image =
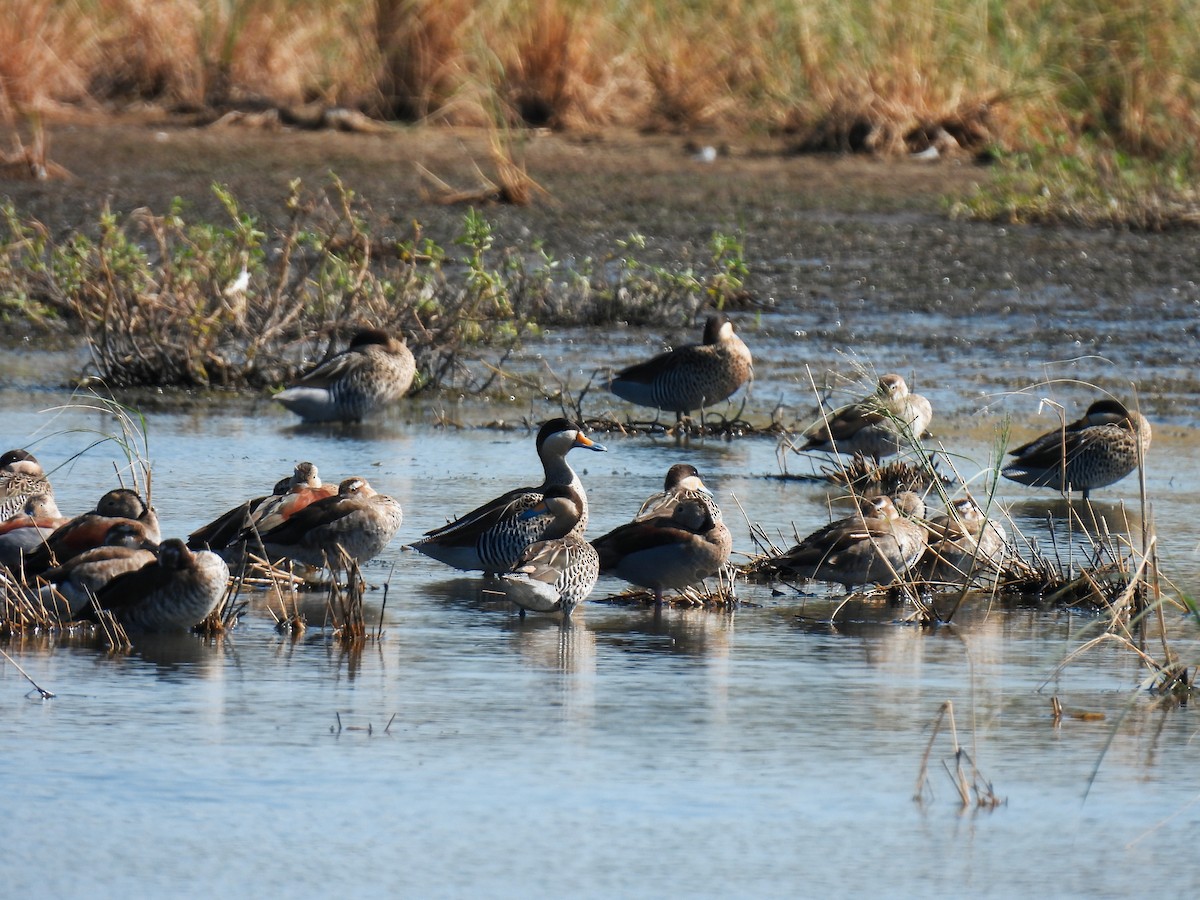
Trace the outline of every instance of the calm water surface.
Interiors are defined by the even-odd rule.
[[[233,893],[489,896],[1147,895],[1193,887],[1200,877],[1191,836],[1200,819],[1194,708],[1156,704],[1131,653],[1100,647],[1057,674],[1065,656],[1097,632],[1097,619],[1080,613],[972,606],[936,632],[898,624],[903,607],[855,607],[838,627],[827,624],[839,596],[816,585],[806,596],[744,585],[736,612],[634,608],[592,601],[570,625],[533,615],[523,620],[481,590],[482,584],[399,546],[501,490],[539,478],[530,433],[432,428],[436,411],[405,405],[379,424],[349,431],[303,429],[266,403],[237,405],[230,413],[148,411],[154,499],[166,535],[183,535],[246,497],[260,494],[302,458],[316,461],[327,481],[359,473],[403,503],[406,519],[397,543],[369,566],[368,618],[383,623],[382,638],[350,653],[317,626],[298,637],[279,635],[262,597],[226,639],[142,638],[129,656],[66,639],[10,642],[4,648],[55,699],[38,701],[12,665],[0,666],[3,837],[10,851],[5,880],[9,896],[192,896]],[[771,439],[690,443],[604,436],[608,454],[573,453],[591,498],[593,535],[626,521],[676,460],[694,461],[717,492],[741,552],[754,550],[742,514],[777,535],[805,534],[829,519],[827,488],[765,478],[780,471]],[[8,446],[31,446],[50,470],[63,510],[82,510],[116,482],[114,444],[85,448],[114,424],[95,412],[46,413],[65,398],[34,388],[3,392]],[[1192,594],[1200,587],[1193,521],[1200,463],[1187,421],[1158,430],[1147,479],[1167,572]],[[945,766],[954,764],[947,730],[934,737],[923,803],[912,799],[935,722],[943,702],[952,701],[959,738],[1005,805],[991,811],[961,812]],[[946,423],[937,430],[968,479],[987,466],[1002,411]],[[997,495],[1022,530],[1046,540],[1051,496],[1004,484]],[[1131,480],[1099,496],[1110,525],[1139,509]],[[1168,621],[1176,651],[1197,659],[1197,628],[1177,614]],[[1070,708],[1106,717],[1052,722],[1048,705],[1055,694]],[[511,409],[464,413],[464,420],[518,419],[530,409],[515,403]],[[796,387],[788,374],[758,384],[755,401]],[[1053,423],[1026,411],[1013,426],[1018,438]],[[601,580],[597,599],[620,591],[620,582]]]

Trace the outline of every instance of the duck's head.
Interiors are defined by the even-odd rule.
[[[548,421],[540,429],[537,438],[537,448],[539,455],[549,454],[563,456],[572,449],[579,447],[595,451],[606,451],[606,447],[592,440],[583,434],[581,427],[565,418],[559,417]]]
[[[735,332],[732,324],[723,314],[713,314],[708,317],[706,321],[703,340],[704,345],[713,345],[731,339]]]
[[[97,503],[95,510],[98,514],[108,517],[120,517],[132,519],[140,519],[149,511],[146,503],[136,491],[128,488],[118,488],[104,494]]]
[[[5,452],[0,458],[0,470],[40,477],[44,475],[44,470],[35,457],[24,449],[16,449]]]
[[[697,491],[712,496],[712,491],[704,484],[698,471],[695,467],[689,464],[675,464],[669,469],[664,482],[664,492],[681,491]]]
[[[882,398],[899,400],[908,396],[909,389],[904,378],[900,374],[890,373],[881,377],[878,384],[878,393]]]

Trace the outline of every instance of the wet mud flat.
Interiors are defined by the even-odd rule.
[[[926,161],[790,155],[783,144],[763,137],[725,143],[712,163],[696,159],[694,138],[614,132],[565,135],[535,132],[516,138],[516,155],[547,193],[528,207],[482,206],[498,246],[530,250],[537,241],[565,264],[611,256],[633,232],[647,239],[639,258],[651,265],[704,258],[714,232],[742,235],[749,272],[749,304],[735,313],[755,352],[762,401],[814,405],[809,374],[852,369],[855,362],[912,375],[929,392],[942,394],[943,411],[968,414],[998,395],[1046,379],[1071,378],[1125,395],[1136,381],[1140,402],[1155,419],[1192,427],[1200,388],[1194,365],[1200,345],[1200,275],[1192,232],[1157,234],[998,225],[952,219],[946,200],[993,176],[992,170],[965,160]],[[226,184],[245,209],[269,222],[282,220],[289,182],[298,177],[315,189],[334,173],[369,204],[377,236],[411,238],[414,220],[428,237],[449,248],[461,230],[465,206],[436,203],[421,167],[458,188],[478,185],[476,167],[488,173],[488,135],[479,131],[403,127],[384,135],[194,127],[182,120],[145,115],[48,122],[50,157],[74,175],[69,181],[3,183],[0,194],[61,237],[74,228],[93,229],[103,208],[125,215],[141,207],[162,214],[178,196],[194,220],[220,222],[226,217],[210,185]],[[697,337],[684,329],[558,330],[528,353],[624,364],[636,354]],[[1086,400],[1089,389],[1060,387],[1067,400]]]

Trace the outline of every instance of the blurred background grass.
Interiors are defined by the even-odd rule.
[[[752,130],[793,135],[798,148],[894,152],[948,139],[973,151],[988,145],[1017,148],[1097,142],[1143,158],[1194,161],[1199,126],[1200,18],[1185,0],[1148,4],[1127,0],[975,0],[934,4],[912,0],[744,0],[735,3],[531,0],[6,0],[0,26],[0,85],[9,113],[80,104],[156,104],[179,110],[317,102],[350,106],[382,119],[583,129],[617,125],[656,130]]]
[[[787,152],[953,155],[1001,163],[998,175],[973,196],[952,198],[954,213],[1000,220],[1117,224],[1150,229],[1200,225],[1200,193],[1192,186],[1200,169],[1200,18],[1187,0],[1147,4],[1133,0],[957,0],[937,5],[912,0],[743,0],[731,3],[636,0],[201,0],[5,0],[0,18],[0,122],[34,122],[35,141],[15,155],[40,174],[50,169],[37,127],[45,113],[72,108],[184,112],[208,122],[229,111],[281,110],[289,124],[331,121],[312,110],[349,109],[384,122],[478,126],[503,132],[534,126],[592,135],[614,127],[693,135],[766,136]]]

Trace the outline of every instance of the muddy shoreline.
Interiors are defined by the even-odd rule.
[[[761,397],[776,392],[772,380],[801,386],[804,370],[845,369],[847,354],[905,372],[943,365],[935,377],[948,392],[968,378],[971,393],[1047,378],[1045,365],[1080,359],[1069,375],[1120,391],[1135,382],[1150,413],[1192,426],[1200,388],[1194,368],[1200,345],[1200,276],[1194,235],[1008,226],[951,219],[946,198],[963,195],[993,172],[968,161],[881,161],[864,157],[791,155],[767,138],[724,144],[713,162],[702,162],[685,138],[617,132],[586,136],[539,133],[522,136],[518,155],[549,196],[528,207],[483,206],[498,247],[530,248],[539,240],[558,259],[602,258],[633,232],[646,236],[646,263],[702,258],[714,231],[743,235],[751,298],[746,327],[765,349],[756,373],[767,382]],[[142,207],[161,214],[180,196],[191,219],[220,222],[225,216],[210,185],[226,184],[245,208],[269,221],[279,220],[292,178],[317,188],[334,173],[369,204],[378,237],[408,238],[415,220],[440,245],[452,248],[466,209],[433,202],[422,168],[458,189],[478,186],[476,167],[489,173],[488,136],[480,131],[401,127],[386,135],[191,127],[185,122],[149,115],[47,122],[50,158],[73,173],[69,181],[1,183],[0,192],[22,215],[39,219],[57,237],[93,227],[105,206],[123,215]],[[587,340],[599,357],[628,355],[630,341],[651,347],[688,336],[640,331],[634,335],[568,335],[567,341]]]

